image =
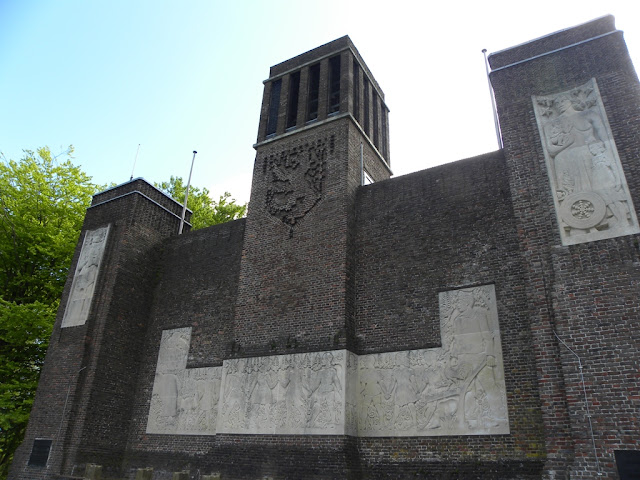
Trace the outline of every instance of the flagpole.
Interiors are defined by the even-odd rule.
[[[490,77],[489,66],[486,51],[487,53],[487,49],[483,49],[482,52],[484,56],[484,60],[488,84],[492,107],[492,111],[494,119],[494,123],[496,132],[497,142],[500,149],[502,149],[503,145],[500,130],[499,122],[497,114],[497,110],[494,97],[493,90]]]
[[[183,229],[186,212],[189,192],[190,184],[195,158],[197,151],[193,150],[193,155],[190,172],[189,174],[184,202],[179,230],[178,235],[183,234]]]

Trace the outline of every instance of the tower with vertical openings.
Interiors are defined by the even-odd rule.
[[[342,38],[272,67],[265,83],[258,135],[245,249],[241,267],[235,322],[235,342],[242,355],[270,354],[269,346],[260,338],[269,338],[279,345],[289,343],[291,352],[354,348],[354,234],[356,193],[365,175],[375,181],[387,180],[391,174],[388,156],[388,112],[382,91],[348,37]],[[254,275],[260,270],[266,275]]]
[[[16,453],[9,479],[294,479],[465,478],[471,479],[638,478],[640,459],[638,411],[639,396],[640,229],[636,208],[640,203],[640,86],[621,35],[609,15],[491,55],[492,78],[504,149],[396,178],[390,178],[389,119],[384,94],[349,38],[341,38],[272,67],[264,85],[248,218],[177,235],[180,206],[140,178],[96,195],[87,215],[60,307],[24,441]]]

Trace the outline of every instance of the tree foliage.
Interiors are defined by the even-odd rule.
[[[229,192],[225,192],[225,194],[220,196],[217,202],[210,197],[210,193],[208,189],[195,187],[191,185],[189,189],[188,205],[187,206],[193,213],[191,219],[191,223],[194,230],[229,221],[243,217],[246,213],[247,205],[238,205]],[[184,203],[186,189],[186,185],[181,177],[175,177],[171,176],[169,182],[156,183],[156,187],[158,188],[179,202]]]
[[[68,270],[82,225],[84,215],[92,196],[99,189],[84,172],[70,162],[72,147],[67,152],[68,158],[62,162],[53,157],[46,146],[34,151],[25,151],[22,159],[18,161],[2,159],[0,163],[0,379],[0,479],[5,477],[15,449],[23,437],[36,388]]]

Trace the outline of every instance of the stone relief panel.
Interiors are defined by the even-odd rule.
[[[435,348],[358,356],[345,350],[227,360],[219,367],[186,369],[187,359],[192,328],[165,330],[162,335],[146,433],[213,435],[217,432],[237,434],[307,434],[367,436],[428,436],[509,434],[509,424],[502,352],[494,286],[488,285],[439,293],[442,347]]]
[[[345,350],[347,357],[347,373],[345,385],[345,435],[357,436],[358,432],[358,400],[359,396],[358,391],[358,356]]]
[[[563,244],[570,245],[636,233],[640,232],[637,217],[595,78],[585,84],[571,90],[548,96],[533,96],[533,103],[543,147]]]
[[[331,137],[306,143],[275,153],[266,156],[263,164],[263,173],[267,179],[268,187],[266,195],[266,206],[268,211],[288,226],[292,237],[295,225],[321,200],[327,155],[333,153],[335,140],[332,135]]]
[[[84,325],[87,320],[103,255],[107,240],[109,229],[109,225],[98,229],[86,232],[78,262],[75,270],[70,293],[63,318],[61,327],[63,328]]]
[[[224,361],[220,405],[220,413],[217,430],[222,433],[255,434],[344,434],[346,351],[335,351],[280,356],[260,357]]]
[[[359,436],[425,436],[509,434],[509,427],[502,355],[494,287],[490,285],[440,293],[440,307],[442,347],[438,348],[359,356],[358,361],[358,400],[357,419]]]
[[[191,327],[163,331],[159,353],[146,432],[159,434],[212,435],[216,433],[218,405],[222,367],[212,367],[187,369],[186,367],[191,335]]]

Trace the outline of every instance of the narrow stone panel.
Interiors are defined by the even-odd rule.
[[[186,369],[187,358],[191,337],[191,327],[163,331],[160,347],[146,432],[159,434],[212,435],[216,433],[220,380],[222,367],[214,367]]]
[[[78,262],[75,270],[70,293],[63,318],[61,327],[63,328],[84,325],[88,317],[99,271],[108,236],[109,226],[86,232]]]
[[[589,82],[571,90],[548,96],[533,96],[533,103],[543,147],[563,245],[569,245],[639,233],[638,222],[618,153],[603,105],[596,81],[592,78]]]

